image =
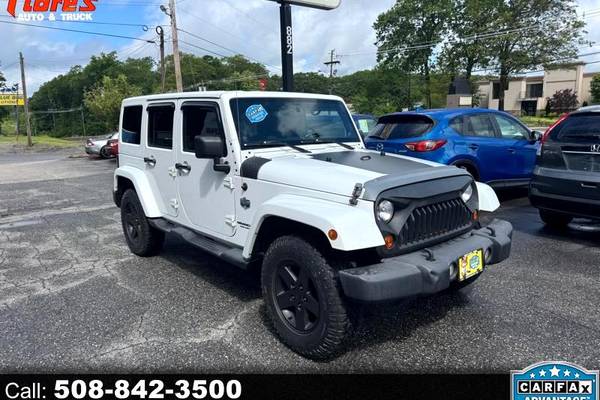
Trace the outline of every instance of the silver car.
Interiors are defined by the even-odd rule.
[[[85,145],[85,152],[89,155],[97,155],[103,158],[109,158],[113,157],[108,141],[112,139],[118,139],[119,135],[117,131],[116,133],[113,133],[105,138],[95,140],[91,138],[88,139]]]

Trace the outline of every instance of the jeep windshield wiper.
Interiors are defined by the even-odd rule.
[[[338,144],[338,145],[350,150],[354,150],[356,149],[352,146],[342,142],[334,141],[320,141],[313,144]]]
[[[293,144],[282,142],[263,142],[265,143],[253,145],[252,147],[259,148],[264,146],[265,147],[288,147],[302,153],[310,153],[312,152],[308,150]]]

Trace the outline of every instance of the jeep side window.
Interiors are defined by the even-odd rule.
[[[185,105],[182,107],[183,115],[183,152],[195,152],[194,139],[197,136],[222,136],[223,132],[219,116],[216,107],[207,105]]]
[[[171,105],[149,106],[148,109],[148,146],[153,147],[167,149],[172,149],[173,137],[174,105],[170,104]]]
[[[140,143],[141,134],[142,116],[143,108],[140,104],[140,106],[132,106],[124,107],[123,116],[122,128],[121,133],[123,143],[139,145]]]

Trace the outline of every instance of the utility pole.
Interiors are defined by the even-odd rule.
[[[28,143],[28,147],[33,147],[31,132],[30,118],[28,104],[28,100],[26,86],[25,70],[24,63],[24,59],[21,51],[20,54],[20,64],[21,68],[22,86],[24,101],[25,120],[26,124],[27,132]]]
[[[179,49],[178,42],[178,33],[177,26],[176,13],[175,0],[169,0],[169,10],[167,11],[166,7],[163,5],[160,6],[161,10],[167,14],[170,18],[171,22],[172,37],[173,49],[174,62],[177,92],[183,92],[183,87],[181,71],[181,66]]]
[[[164,93],[165,91],[166,74],[165,59],[164,35],[164,31],[161,26],[157,26],[156,31],[159,36],[160,46],[160,59],[161,81],[161,88],[162,88],[161,92]]]
[[[18,101],[19,83],[17,83],[13,86],[15,86],[16,99],[15,114],[15,118],[16,120],[15,122],[16,136],[18,142],[19,130],[19,120]]]
[[[333,80],[335,75],[334,66],[339,64],[341,63],[340,61],[335,59],[335,49],[332,49],[330,53],[330,61],[323,63],[330,68],[330,72],[329,76],[330,82],[330,94],[334,93],[333,92]]]

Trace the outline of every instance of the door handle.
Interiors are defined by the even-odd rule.
[[[192,168],[191,167],[187,162],[183,162],[185,163],[177,163],[175,164],[175,168],[180,171],[185,171],[186,173],[190,173]]]
[[[152,157],[144,157],[144,163],[145,163],[150,166],[153,167],[156,165],[156,160],[155,158],[151,156]]]
[[[468,148],[474,150],[478,150],[479,148],[479,146],[475,144],[470,144],[469,143]]]

